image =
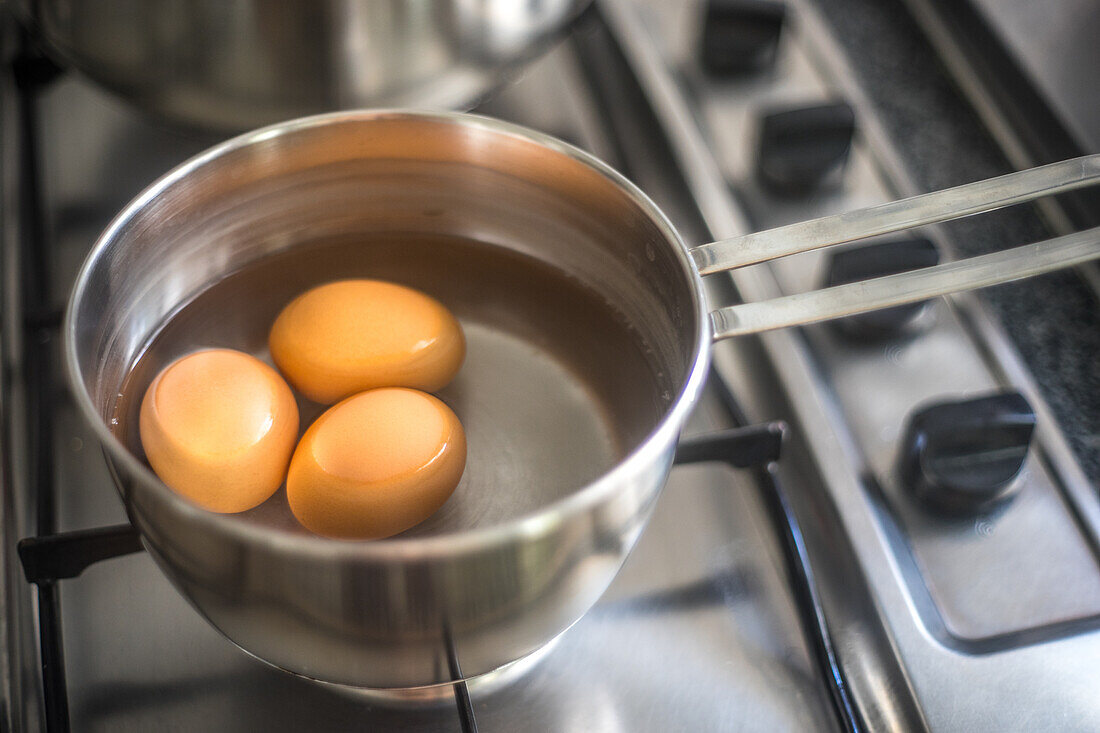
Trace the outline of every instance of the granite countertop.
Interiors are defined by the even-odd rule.
[[[863,86],[893,139],[906,141],[898,149],[918,186],[928,191],[1011,172],[1011,167],[946,71],[901,0],[815,0],[844,46]],[[984,290],[981,295],[1017,347],[1094,486],[1100,486],[1100,371],[1095,364],[1100,353],[1100,306],[1096,294],[1076,271],[1066,271]],[[959,256],[979,254],[1051,236],[1034,208],[1025,206],[954,222],[946,229]]]

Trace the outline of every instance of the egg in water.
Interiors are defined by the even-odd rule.
[[[172,489],[210,511],[225,513],[242,512],[267,500],[282,485],[298,433],[299,417],[296,401],[288,385],[274,369],[248,354],[228,349],[209,349],[187,355],[170,364],[157,375],[144,394],[139,416],[139,433],[146,456],[155,473]]]
[[[346,539],[370,539],[387,537],[414,527],[438,510],[454,492],[466,465],[466,437],[457,416],[442,401],[424,392],[405,388],[381,388],[357,394],[328,409],[307,429],[294,453],[287,478],[287,496],[292,512],[307,529],[325,536]]]
[[[339,281],[318,286],[296,297],[280,312],[270,331],[269,346],[273,360],[294,388],[316,403],[331,404],[357,392],[380,387],[406,387],[435,392],[451,381],[460,368],[465,355],[465,340],[458,321],[443,304],[417,290],[385,281],[360,279]]]

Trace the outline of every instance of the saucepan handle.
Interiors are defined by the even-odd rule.
[[[704,275],[767,261],[775,258],[976,214],[1091,185],[1100,181],[1100,154],[1077,158],[906,199],[702,245],[691,252],[700,273]],[[941,295],[1013,281],[1100,258],[1100,227],[1048,240],[922,269],[768,300],[725,307],[711,312],[714,339],[718,339],[827,320],[919,301]]]

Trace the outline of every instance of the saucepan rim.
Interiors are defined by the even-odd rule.
[[[267,126],[229,139],[185,161],[152,183],[119,212],[98,238],[83,262],[70,295],[63,323],[63,353],[66,376],[81,413],[103,445],[108,461],[118,462],[111,472],[118,482],[117,468],[148,485],[188,520],[272,549],[327,558],[356,558],[368,561],[389,559],[407,561],[436,559],[487,550],[513,540],[549,534],[568,519],[603,501],[660,459],[667,446],[674,444],[701,391],[709,365],[711,330],[701,278],[678,232],[654,202],[624,176],[588,152],[546,134],[513,123],[470,113],[387,109],[334,112],[300,118]],[[95,267],[123,229],[161,193],[225,155],[260,142],[321,127],[384,120],[403,119],[467,126],[531,142],[566,156],[599,173],[615,185],[652,221],[668,242],[693,297],[695,326],[688,370],[673,403],[656,427],[627,455],[597,479],[542,508],[498,524],[425,537],[392,538],[378,541],[354,542],[264,528],[231,515],[207,511],[168,488],[146,464],[133,455],[109,429],[85,384],[77,351],[76,308],[83,301]]]

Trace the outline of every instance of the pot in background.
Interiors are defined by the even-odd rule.
[[[242,130],[318,112],[363,107],[408,107],[454,109],[470,107],[522,63],[542,53],[592,0],[290,0],[282,3],[259,0],[17,0],[22,19],[56,57],[139,106],[173,120],[215,130]]]

